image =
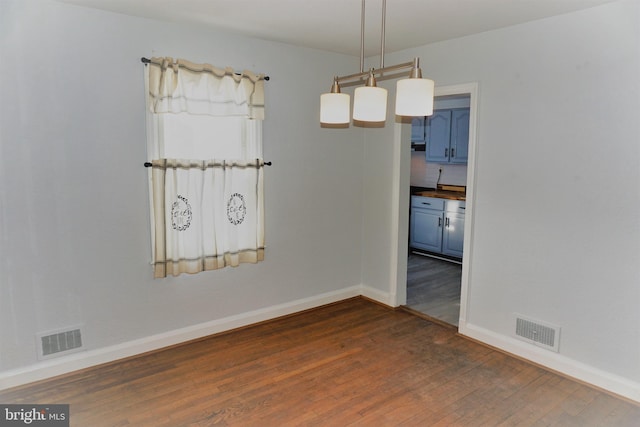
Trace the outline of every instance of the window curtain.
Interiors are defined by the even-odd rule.
[[[246,72],[235,74],[231,68],[220,69],[207,64],[194,64],[184,60],[168,58],[152,58],[146,67],[148,159],[151,164],[150,187],[152,258],[155,278],[184,273],[194,273],[247,263],[255,263],[264,260],[264,214],[262,136],[262,121],[264,117],[264,76]]]

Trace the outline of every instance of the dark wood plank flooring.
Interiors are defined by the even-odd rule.
[[[173,426],[551,426],[639,426],[640,406],[599,391],[461,337],[454,331],[400,310],[392,310],[359,297],[339,303],[186,344],[10,390],[0,392],[0,403],[70,403],[72,426]]]
[[[419,255],[410,252],[408,259],[407,282],[407,307],[415,311],[422,313],[451,325],[458,326],[459,321],[462,265],[438,259]]]

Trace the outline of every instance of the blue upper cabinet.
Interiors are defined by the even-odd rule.
[[[435,110],[433,115],[427,118],[425,130],[427,147],[426,148],[426,160],[429,162],[466,164],[468,157],[469,123],[470,108],[457,108],[451,109]]]
[[[450,162],[466,164],[468,159],[469,131],[470,110],[466,108],[464,109],[460,109],[452,110],[451,144],[450,145]]]
[[[427,118],[426,131],[426,140],[427,144],[426,151],[426,157],[427,161],[436,162],[449,162],[449,152],[451,129],[451,124],[452,110],[436,110],[433,115]]]
[[[425,139],[425,117],[414,117],[412,120],[412,125],[411,142],[424,143]]]

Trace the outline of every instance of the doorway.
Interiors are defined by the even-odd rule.
[[[466,323],[467,305],[467,297],[469,290],[469,271],[473,256],[473,210],[476,148],[477,144],[476,137],[478,111],[478,83],[473,83],[436,87],[435,92],[435,97],[442,97],[458,95],[466,95],[470,96],[469,145],[466,184],[466,208],[464,238],[464,253],[461,266],[453,267],[459,269],[460,282],[459,301],[459,311],[457,325],[458,329],[464,329]],[[410,259],[407,241],[399,236],[408,236],[409,230],[409,214],[410,198],[409,189],[411,161],[410,146],[406,141],[398,145],[401,147],[396,166],[398,173],[397,183],[407,183],[407,187],[397,189],[399,195],[397,199],[399,203],[397,220],[398,240],[396,271],[396,305],[407,307],[407,280],[411,261],[414,268],[416,259]],[[407,139],[411,129],[409,125],[405,123],[402,129],[398,134],[403,140]],[[433,265],[426,270],[441,268]]]
[[[446,324],[457,327],[459,323],[462,268],[461,263],[456,263],[422,254],[417,251],[409,251],[407,266],[407,300],[406,307],[415,313]]]

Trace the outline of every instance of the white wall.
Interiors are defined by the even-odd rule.
[[[328,90],[333,74],[350,72],[354,59],[350,57],[89,9],[46,0],[4,0],[0,2],[0,74],[0,356],[0,387],[12,384],[12,376],[51,365],[37,363],[36,333],[82,324],[87,353],[74,356],[63,370],[84,366],[83,355],[99,361],[115,355],[126,355],[129,343],[133,351],[275,315],[359,293],[362,196],[362,129],[321,129],[319,125],[319,94]],[[265,171],[266,234],[266,262],[188,276],[153,281],[149,257],[148,205],[146,169],[143,76],[142,56],[169,56],[266,73],[272,78],[266,85],[267,117],[264,126],[264,156],[275,164]]]
[[[468,289],[467,320],[461,327],[462,332],[640,401],[640,196],[640,45],[640,7],[638,1],[630,0],[473,36],[435,44],[390,55],[385,59],[390,65],[420,55],[424,75],[435,79],[437,85],[479,82],[479,113],[472,243]],[[562,326],[559,355],[513,339],[513,312]],[[381,205],[391,194],[365,193],[365,206]],[[371,157],[387,158],[387,148],[373,140]],[[382,238],[384,227],[377,223],[364,231]],[[365,163],[365,180],[378,172]],[[375,248],[376,254],[392,252],[385,246]],[[364,245],[365,259],[374,249]],[[395,167],[388,159],[386,167]]]
[[[394,139],[393,110],[391,91],[393,86],[389,81],[377,83],[381,87],[385,87],[390,91],[387,110],[387,120],[384,128],[365,128],[363,193],[362,236],[362,282],[366,289],[365,294],[370,297],[390,305],[395,305],[396,296],[393,289],[394,274],[393,265],[389,263],[395,246],[390,243],[394,240],[393,230],[389,226],[393,221],[395,206],[392,198],[393,190],[398,184],[394,177],[394,170],[391,166],[394,162],[396,151],[400,142]],[[406,144],[410,145],[410,132],[405,139]],[[409,188],[407,184],[407,193]]]

